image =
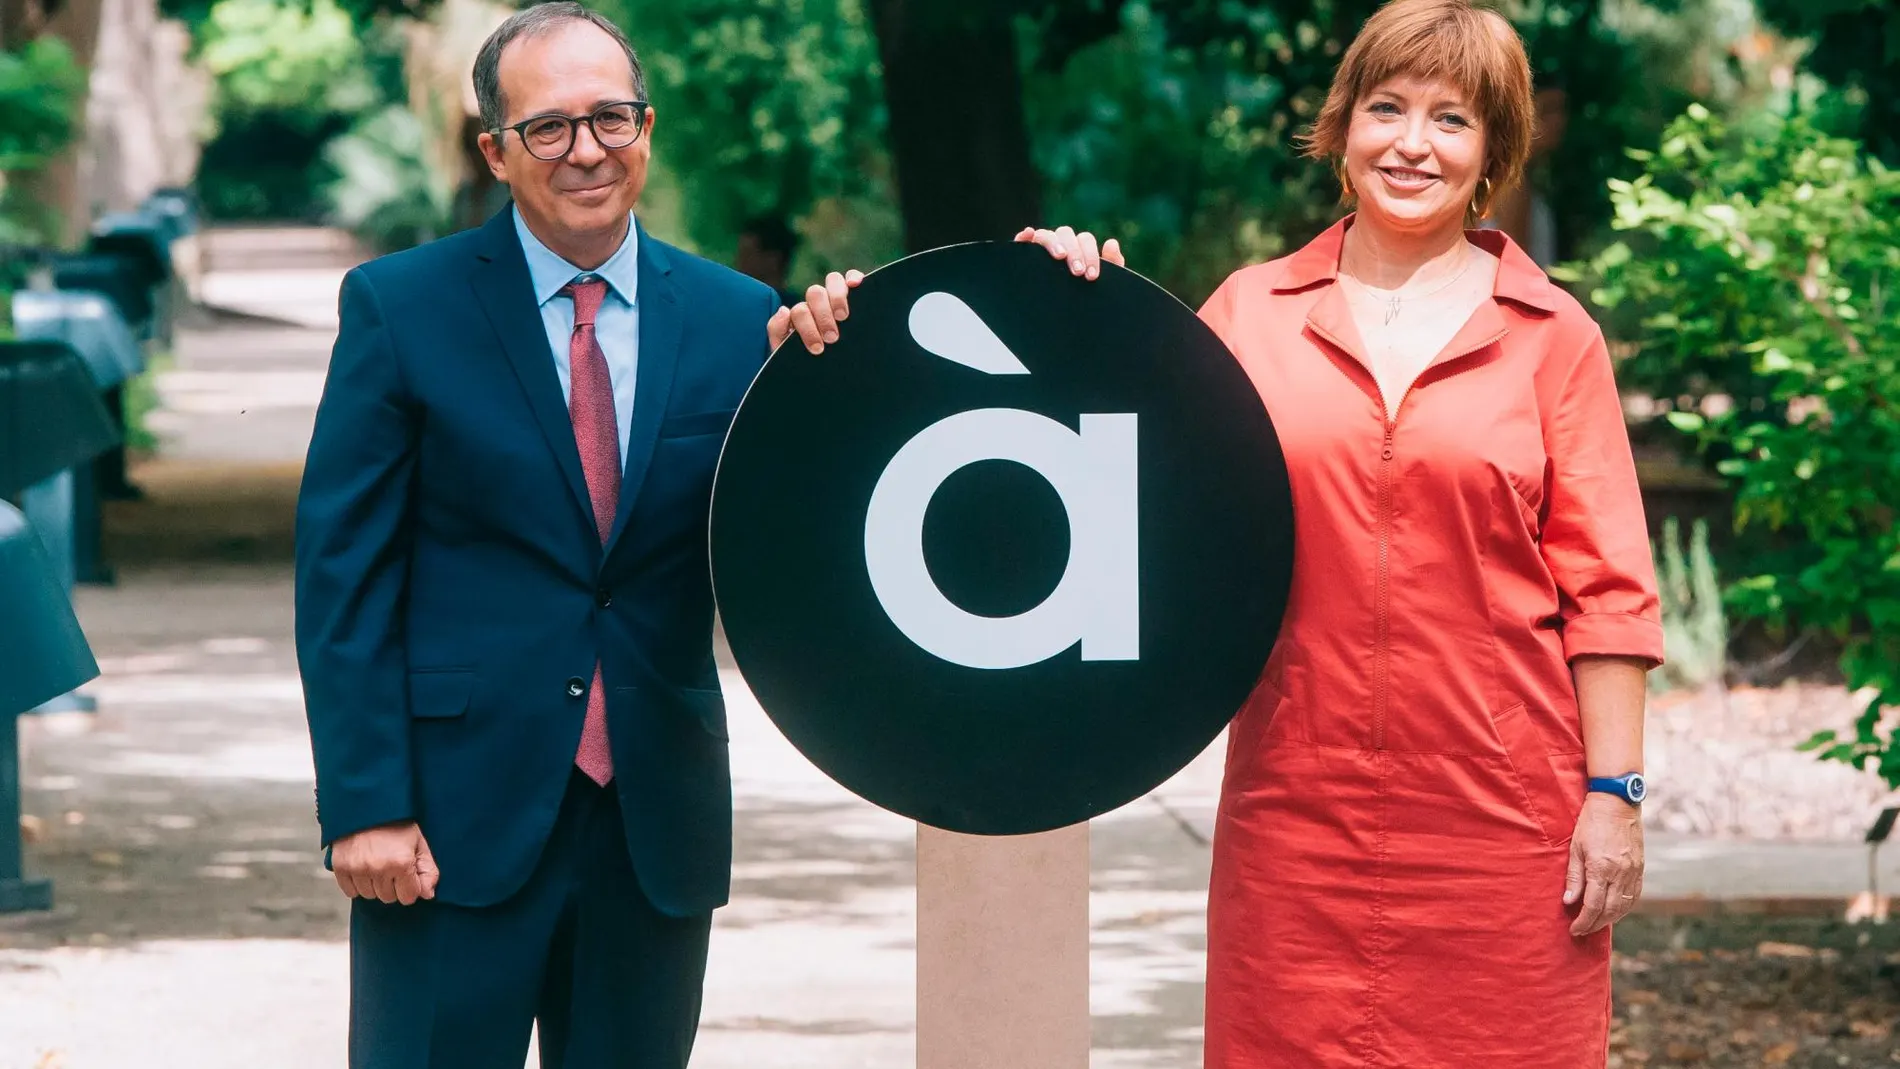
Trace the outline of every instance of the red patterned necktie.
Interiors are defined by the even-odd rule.
[[[574,327],[570,342],[570,416],[601,543],[608,542],[617,509],[621,475],[618,429],[610,371],[595,334],[595,320],[608,288],[604,280],[587,277],[570,283],[560,291],[574,301]],[[598,662],[588,694],[583,730],[574,764],[599,785],[605,786],[613,777],[613,764],[608,740],[605,693]]]

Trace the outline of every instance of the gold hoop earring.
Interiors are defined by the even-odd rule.
[[[1472,215],[1478,219],[1482,219],[1486,216],[1493,190],[1493,185],[1488,176],[1482,176],[1479,181],[1478,190],[1475,194],[1471,206]]]
[[[1336,177],[1340,184],[1342,202],[1350,203],[1356,196],[1356,192],[1349,178],[1343,158],[1335,161],[1334,169]]]

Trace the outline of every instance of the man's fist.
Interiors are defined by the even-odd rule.
[[[408,822],[367,829],[338,839],[331,847],[331,864],[337,884],[347,896],[375,899],[387,903],[412,904],[419,899],[433,899],[439,874],[431,852],[417,824]]]

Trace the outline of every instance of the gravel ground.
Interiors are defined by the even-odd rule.
[[[1793,748],[1821,729],[1849,730],[1866,699],[1839,687],[1792,681],[1778,686],[1665,694],[1652,699],[1646,726],[1648,768],[1659,787],[1645,811],[1651,829],[1705,837],[1822,842],[1861,840],[1883,806],[1900,805],[1900,793],[1889,791],[1878,777],[1836,762],[1822,762]]]

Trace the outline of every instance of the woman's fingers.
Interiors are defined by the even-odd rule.
[[[1603,924],[1610,926],[1619,922],[1630,914],[1640,900],[1642,889],[1640,874],[1627,875],[1613,886],[1607,901],[1608,912]]]
[[[1093,233],[1064,226],[1054,229],[1025,227],[1014,235],[1013,240],[1020,243],[1034,243],[1042,246],[1051,258],[1064,260],[1074,276],[1092,280],[1100,277],[1100,265],[1104,260],[1119,266],[1126,266],[1118,240],[1112,238],[1098,245],[1098,240]]]
[[[1092,233],[1085,231],[1077,234],[1083,276],[1090,280],[1096,279],[1100,272],[1100,254],[1095,237]],[[1075,261],[1072,260],[1072,269]]]
[[[1118,240],[1113,238],[1100,243],[1093,233],[1063,226],[1053,229],[1025,227],[1014,235],[1013,240],[1020,243],[1034,243],[1042,246],[1051,258],[1064,260],[1073,275],[1091,280],[1099,278],[1103,261],[1125,267],[1125,260]]]
[[[1643,866],[1640,855],[1623,855],[1584,857],[1582,907],[1571,928],[1573,935],[1586,936],[1613,924],[1630,913],[1641,896]]]
[[[1601,928],[1609,893],[1609,886],[1605,876],[1593,865],[1586,868],[1586,880],[1582,900],[1582,908],[1571,927],[1571,933],[1575,936],[1586,936]]]
[[[1047,229],[1038,229],[1035,233],[1035,242],[1043,247],[1050,256],[1055,259],[1066,259],[1068,250],[1063,245],[1058,231]]]
[[[828,308],[834,324],[827,341],[834,342],[838,340],[837,324],[849,318],[849,286],[845,274],[834,271],[827,275],[825,285]]]
[[[1081,243],[1076,233],[1071,227],[1063,226],[1056,230],[1056,239],[1073,275],[1081,276],[1085,270],[1082,253]]]

